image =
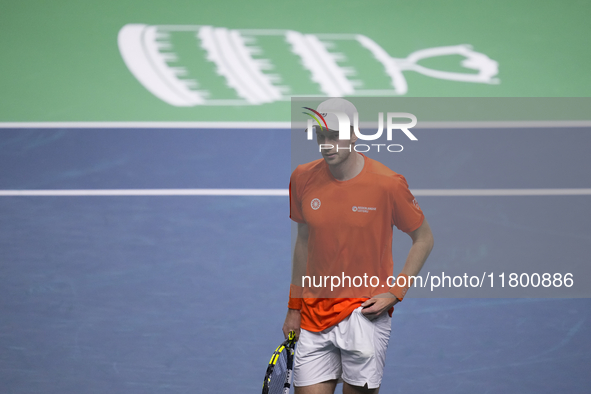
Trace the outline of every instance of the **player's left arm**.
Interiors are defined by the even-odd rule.
[[[433,234],[425,217],[422,223],[416,230],[406,233],[412,238],[412,245],[409,252],[404,266],[401,273],[408,277],[418,275],[430,253],[434,245]],[[362,305],[364,307],[363,312],[370,320],[387,311],[400,300],[391,292],[379,294],[370,299],[365,301]]]

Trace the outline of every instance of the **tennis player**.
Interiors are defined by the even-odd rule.
[[[350,140],[339,140],[338,119],[332,112],[345,112],[352,121],[356,108],[347,100],[337,98],[323,101],[316,110],[325,117],[328,128],[316,128],[317,141],[321,149],[322,159],[298,166],[290,177],[290,218],[299,224],[294,253],[288,310],[283,329],[286,338],[290,330],[295,330],[298,338],[294,368],[295,394],[333,394],[338,382],[343,382],[343,393],[378,393],[382,379],[390,334],[393,306],[402,300],[411,284],[409,277],[418,275],[433,246],[433,237],[426,219],[402,175],[354,150],[356,136],[352,131]],[[387,277],[393,276],[392,239],[394,226],[411,237],[412,245],[403,268],[395,283]],[[378,276],[371,284],[367,283],[357,287],[346,278]],[[339,276],[343,286],[336,290],[326,280],[330,276]],[[301,276],[308,276],[317,280],[313,284],[302,282]],[[324,285],[317,286],[324,279]]]

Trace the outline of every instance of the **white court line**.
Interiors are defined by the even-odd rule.
[[[262,122],[257,122],[0,122],[0,129],[70,128],[107,129],[117,128],[188,129],[291,129],[291,122]],[[565,120],[561,121],[419,121],[414,129],[451,128],[472,128],[476,129],[499,128],[548,128],[591,127],[591,120],[580,120],[574,121]],[[377,127],[377,123],[371,122],[361,122],[360,127]]]
[[[418,122],[414,129],[455,128],[459,128],[463,129],[468,128],[481,129],[494,128],[492,129],[501,128],[574,128],[591,127],[591,120],[580,120],[578,121],[454,121],[446,122],[428,121]]]
[[[0,129],[5,128],[17,129],[24,128],[87,128],[92,129],[97,128],[101,129],[120,128],[134,128],[179,129],[255,129],[291,129],[291,122],[0,122]]]
[[[591,188],[572,188],[568,189],[563,189],[415,189],[410,191],[416,196],[436,196],[440,197],[449,196],[563,196],[586,195],[591,195]]]
[[[0,190],[0,196],[289,196],[288,189],[83,189],[81,190]]]
[[[289,196],[288,189],[93,189],[71,190],[57,190],[0,190],[0,196],[125,196]],[[416,196],[433,196],[437,197],[456,196],[562,196],[591,195],[591,188],[579,188],[575,189],[414,189],[410,191]]]

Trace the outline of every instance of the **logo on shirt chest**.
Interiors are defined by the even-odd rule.
[[[352,206],[351,210],[355,213],[368,213],[377,211],[377,207],[359,206]],[[318,210],[321,206],[321,200],[318,198],[313,198],[310,203],[311,208],[314,210]]]
[[[315,210],[319,209],[321,205],[321,201],[317,198],[314,198],[311,202],[311,207],[314,211]]]
[[[367,213],[372,212],[377,210],[377,208],[375,207],[356,206],[353,206],[352,209],[353,212],[360,213]]]

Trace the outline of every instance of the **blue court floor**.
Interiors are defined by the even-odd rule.
[[[259,393],[270,354],[282,339],[281,328],[286,311],[290,274],[291,223],[287,196],[144,196],[0,197],[0,392],[9,394],[40,393],[78,394],[83,393]],[[589,393],[591,389],[591,298],[413,298],[410,290],[409,297],[396,307],[382,393]],[[0,130],[0,190],[210,188],[287,189],[291,169],[289,130],[191,130],[77,129],[32,130]],[[433,230],[436,245],[424,269],[457,261],[491,268],[499,261],[542,261],[556,264],[558,273],[567,261],[588,266],[591,253],[591,196],[417,197]],[[389,157],[388,166],[405,175],[412,189],[511,188],[589,188],[591,166],[589,129],[523,129],[519,130],[417,130],[421,145],[409,145],[401,155]],[[406,234],[396,232],[394,255],[398,270],[410,243]]]

